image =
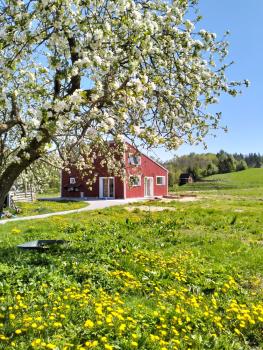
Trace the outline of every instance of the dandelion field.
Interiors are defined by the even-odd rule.
[[[17,215],[20,216],[27,216],[43,214],[55,212],[64,211],[83,208],[84,207],[88,205],[87,203],[79,201],[69,201],[69,200],[54,202],[56,201],[45,201],[37,200],[33,202],[18,202],[17,205],[21,211],[22,212]],[[14,212],[12,209],[9,211]]]
[[[261,202],[247,198],[239,200],[234,196],[230,199],[208,199],[190,203],[169,202],[176,207],[176,211],[150,212],[136,210],[129,212],[120,207],[29,222],[9,223],[0,227],[0,349],[106,349],[147,349],[151,350],[190,349],[263,349],[263,343],[263,234],[262,230],[263,222]],[[23,242],[43,238],[65,239],[67,243],[42,252],[17,250],[16,245]]]

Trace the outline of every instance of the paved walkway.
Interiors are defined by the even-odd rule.
[[[129,203],[137,202],[138,201],[145,200],[145,198],[130,198],[132,199],[128,199],[100,200],[96,200],[84,201],[89,205],[83,208],[65,211],[57,212],[50,213],[32,216],[22,217],[7,219],[0,220],[0,224],[4,224],[9,222],[20,221],[39,219],[48,218],[46,217],[61,215],[66,215],[74,213],[79,213],[81,212],[94,210],[101,209],[118,205],[125,205]]]

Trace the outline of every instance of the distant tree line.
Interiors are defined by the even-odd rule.
[[[259,168],[263,166],[263,155],[256,153],[249,153],[247,156],[241,153],[237,153],[231,154],[222,150],[216,154],[210,153],[201,154],[191,153],[188,155],[181,156],[177,156],[170,160],[164,163],[164,165],[169,171],[169,186],[172,186],[178,183],[179,177],[181,173],[191,173],[195,180],[199,180],[204,177],[216,174],[228,173],[238,171],[244,170],[248,168]]]

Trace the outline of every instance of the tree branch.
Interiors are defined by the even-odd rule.
[[[72,66],[79,59],[79,55],[76,49],[77,49],[77,45],[76,41],[74,37],[68,37],[68,40],[71,58]],[[80,89],[80,85],[81,79],[79,73],[78,75],[72,76],[71,79],[70,87],[68,93],[71,94],[75,91],[75,90]]]

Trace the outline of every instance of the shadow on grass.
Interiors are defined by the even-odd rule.
[[[46,283],[54,289],[60,289],[66,283],[72,284],[77,284],[89,281],[95,288],[103,288],[110,293],[115,288],[117,288],[116,281],[109,276],[108,271],[114,268],[111,262],[110,258],[107,254],[103,257],[99,256],[98,252],[91,247],[84,248],[66,245],[63,247],[52,247],[46,251],[21,250],[15,247],[11,247],[0,249],[0,295],[6,290],[18,290],[23,293],[31,286],[35,289],[45,283]]]

